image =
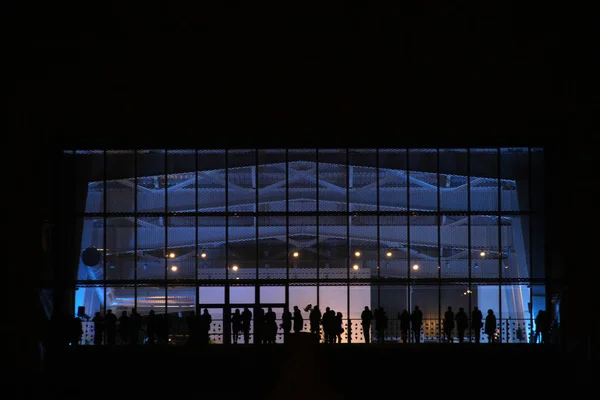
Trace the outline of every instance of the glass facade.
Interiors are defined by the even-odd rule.
[[[283,311],[298,306],[303,314],[307,332],[310,306],[328,307],[343,316],[342,342],[364,343],[360,319],[363,308],[383,308],[388,318],[385,341],[400,341],[399,313],[419,307],[423,312],[422,341],[443,341],[444,313],[450,305],[453,310],[492,309],[497,318],[496,340],[510,343],[532,341],[532,321],[537,311],[546,308],[543,210],[544,160],[542,148],[507,148],[285,149],[228,149],[68,150],[63,155],[77,170],[75,247],[79,250],[74,306],[79,315],[137,310],[144,318],[152,310],[168,319],[168,340],[174,343],[184,342],[189,333],[185,317],[208,308],[213,320],[210,333],[213,343],[231,343],[230,314],[237,309],[273,308],[280,324]],[[473,341],[474,333],[469,328],[464,340]],[[284,341],[281,328],[276,341]]]

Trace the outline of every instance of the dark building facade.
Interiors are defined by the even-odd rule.
[[[560,342],[566,352],[581,358],[593,357],[598,331],[594,311],[595,269],[580,254],[595,248],[596,204],[595,148],[589,144],[594,113],[578,96],[586,85],[573,83],[583,74],[574,50],[566,54],[553,26],[531,25],[486,4],[483,11],[456,14],[449,22],[421,10],[395,10],[379,18],[357,17],[369,34],[358,35],[338,18],[322,18],[304,35],[298,24],[276,24],[258,12],[250,30],[248,12],[214,9],[200,15],[173,10],[146,23],[123,10],[89,14],[87,24],[51,9],[19,21],[23,40],[10,57],[14,82],[8,131],[16,141],[2,158],[11,192],[5,196],[7,219],[7,298],[19,305],[8,310],[10,323],[21,330],[6,332],[17,370],[38,368],[49,314],[73,314],[80,305],[88,312],[137,307],[144,311],[212,306],[215,312],[244,304],[270,304],[279,309],[303,301],[334,306],[352,327],[359,305],[384,306],[392,319],[398,309],[421,303],[428,313],[427,340],[440,341],[441,313],[449,306],[470,308],[476,304],[494,309],[502,323],[498,332],[503,342],[515,340],[516,321],[523,321],[527,333],[536,309],[560,310]],[[81,257],[88,248],[100,260],[86,264]],[[353,331],[349,341],[361,342],[360,331]],[[473,21],[486,21],[475,30]]]
[[[135,309],[145,317],[151,310],[170,319],[171,341],[187,341],[186,316],[207,308],[213,316],[211,335],[216,343],[230,343],[229,316],[236,309],[273,308],[280,323],[283,310],[299,307],[306,322],[304,330],[309,332],[309,304],[342,313],[345,342],[364,342],[360,320],[362,309],[383,307],[390,321],[384,340],[400,341],[399,314],[419,307],[424,313],[422,341],[444,341],[442,319],[447,308],[493,310],[497,318],[496,341],[514,343],[535,342],[533,321],[539,310],[548,310],[560,322],[557,300],[546,294],[547,274],[544,220],[545,161],[543,147],[524,148],[236,149],[64,150],[62,157],[62,203],[75,205],[74,209],[64,209],[60,221],[68,221],[64,247],[75,253],[57,260],[74,291],[64,300],[71,312],[91,316],[111,310],[118,315]],[[279,329],[278,341],[283,341],[283,330]],[[91,334],[82,341],[92,344]]]

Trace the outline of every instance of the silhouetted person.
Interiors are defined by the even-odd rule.
[[[295,333],[300,333],[303,329],[304,318],[303,317],[301,311],[298,307],[299,306],[294,306],[293,317],[293,329]]]
[[[473,332],[475,343],[480,343],[481,334],[481,330],[483,326],[483,316],[481,310],[479,310],[477,306],[475,306],[471,314],[471,325]]]
[[[76,316],[71,316],[71,323],[69,327],[69,331],[68,336],[69,337],[68,342],[73,346],[79,345],[81,341],[83,333],[83,326],[81,318]]]
[[[492,309],[488,309],[487,314],[485,318],[484,331],[485,333],[488,337],[488,343],[494,343],[495,341],[496,325],[496,317]]]
[[[275,311],[274,312],[270,306],[267,310],[264,317],[265,325],[265,333],[264,331],[265,338],[265,342],[273,345],[276,341],[277,330],[278,330]]]
[[[420,310],[419,306],[415,306],[413,311],[410,316],[411,321],[411,325],[412,337],[415,343],[421,343],[421,332],[423,317],[422,311]]]
[[[245,307],[243,312],[242,313],[242,328],[244,340],[244,344],[248,344],[250,339],[250,332],[252,317],[252,312],[247,308],[249,307]]]
[[[370,310],[368,306],[365,306],[364,309],[361,314],[361,325],[363,330],[363,334],[365,341],[365,343],[371,343],[370,330],[371,332],[371,323],[373,319],[373,314],[371,310]]]
[[[212,321],[212,317],[207,308],[204,308],[202,315],[200,317],[199,332],[201,336],[199,341],[203,344],[208,344],[210,341],[210,332]]]
[[[385,331],[387,327],[387,321],[388,319],[385,313],[384,307],[380,307],[375,310],[374,315],[375,323],[375,327],[377,335],[377,341],[380,345],[384,343],[385,335]]]
[[[94,338],[93,340],[95,345],[101,345],[103,342],[103,338],[105,327],[105,320],[104,318],[99,311],[97,311],[92,319],[92,321],[94,325]]]
[[[455,318],[456,325],[459,343],[463,343],[464,341],[465,332],[468,326],[468,316],[465,311],[463,307],[460,307],[458,312],[456,313]]]
[[[454,318],[455,318],[454,313],[451,306],[449,306],[444,314],[444,319],[443,323],[444,334],[445,338],[448,342],[453,343],[453,331],[455,323]]]
[[[408,343],[409,338],[410,324],[410,315],[406,309],[403,309],[403,311],[397,315],[400,322],[400,325],[401,339],[403,343]]]
[[[129,322],[130,328],[130,336],[129,343],[135,345],[139,343],[139,337],[142,326],[142,318],[135,308],[133,308],[131,313]]]
[[[550,330],[551,325],[550,316],[545,310],[539,310],[535,318],[535,342],[547,343],[549,342],[548,338]]]
[[[166,314],[160,314],[156,316],[156,334],[158,343],[168,344],[169,340],[169,315],[165,313]]]
[[[334,336],[332,331],[332,311],[330,307],[326,307],[325,311],[323,312],[321,320],[321,324],[323,328],[324,339],[324,343],[332,343],[332,337]],[[333,316],[335,316],[334,312]]]
[[[239,339],[240,332],[242,331],[243,323],[242,317],[241,313],[239,309],[236,309],[234,313],[232,315],[231,320],[233,339],[233,344],[237,344]]]
[[[154,310],[150,310],[147,320],[146,329],[147,339],[148,337],[147,343],[150,344],[155,344],[157,340],[158,328],[158,322]]]
[[[106,329],[106,341],[108,345],[116,345],[117,327],[117,322],[118,320],[116,316],[112,311],[112,309],[108,309],[105,317]]]
[[[344,332],[343,323],[343,315],[341,312],[337,312],[335,316],[335,322],[334,326],[335,338],[337,339],[337,343],[341,343],[342,341],[342,333]],[[334,339],[334,343],[336,342]]]
[[[309,316],[310,328],[310,332],[312,333],[320,336],[320,327],[322,314],[318,306],[315,306],[310,312]]]
[[[284,337],[284,342],[287,338],[289,333],[291,332],[292,328],[292,321],[293,317],[291,311],[290,313],[289,309],[285,309],[282,314],[282,326]]]
[[[195,311],[191,311],[191,314],[187,316],[186,320],[186,324],[188,329],[189,335],[188,342],[191,344],[195,344],[199,343],[199,318],[196,316]]]
[[[264,310],[260,307],[255,309],[254,318],[254,344],[263,344],[265,340],[265,314]]]
[[[122,311],[121,315],[119,318],[119,327],[120,343],[123,344],[128,344],[129,342],[130,330],[130,318],[127,314],[127,311]]]

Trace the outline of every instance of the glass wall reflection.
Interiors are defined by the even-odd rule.
[[[455,312],[462,308],[470,315],[474,307],[495,313],[497,324],[495,340],[511,343],[530,341],[534,315],[545,306],[545,270],[543,222],[543,148],[376,149],[339,149],[214,149],[82,150],[65,152],[64,157],[73,158],[78,169],[76,245],[80,252],[74,310],[84,318],[135,310],[145,319],[151,314],[164,314],[170,342],[180,343],[189,335],[188,317],[206,309],[212,311],[211,340],[215,343],[231,343],[230,313],[247,308],[253,312],[271,307],[277,314],[277,342],[283,341],[282,314],[297,307],[303,319],[301,331],[310,331],[309,317],[315,306],[341,313],[342,343],[362,343],[365,339],[360,317],[365,306],[374,311],[382,306],[389,321],[384,340],[401,342],[400,313],[412,313],[417,305],[424,314],[419,340],[444,342],[444,314],[450,306]],[[471,327],[462,339],[473,342]]]

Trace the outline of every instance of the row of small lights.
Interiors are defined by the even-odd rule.
[[[295,258],[299,258],[299,252],[296,251],[291,254]],[[355,257],[361,257],[361,251],[357,251],[354,253]],[[171,266],[171,271],[176,272],[178,268],[176,265]],[[166,257],[171,258],[175,258],[176,254],[172,252]],[[360,268],[358,264],[355,264],[352,266],[353,270],[357,270]],[[413,270],[418,270],[420,265],[414,264],[412,267]],[[236,265],[233,265],[232,268],[233,271],[236,271],[240,268]],[[485,251],[481,251],[480,254],[481,257],[485,257],[486,254]],[[387,252],[386,254],[387,258],[392,256],[392,252]],[[201,258],[206,258],[206,253],[201,253]],[[508,269],[508,266],[504,267]]]

